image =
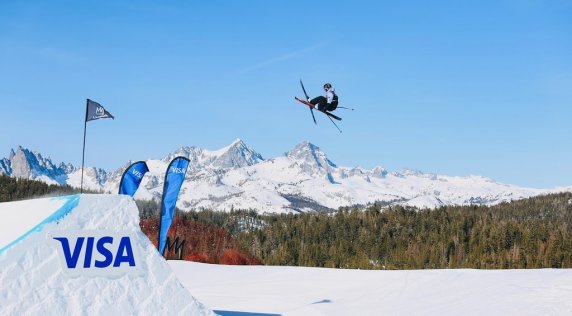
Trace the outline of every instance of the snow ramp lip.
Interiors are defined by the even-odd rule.
[[[51,200],[66,200],[66,202],[58,209],[46,218],[37,224],[20,236],[7,244],[0,249],[0,254],[1,254],[8,249],[17,244],[25,239],[33,233],[42,231],[42,230],[46,224],[54,222],[58,222],[71,212],[74,208],[78,206],[80,198],[79,194],[74,195],[64,196],[51,198]]]

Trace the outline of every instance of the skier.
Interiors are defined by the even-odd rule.
[[[338,97],[336,94],[334,89],[330,83],[326,83],[323,87],[325,92],[324,96],[319,96],[312,99],[308,98],[308,102],[315,106],[317,106],[318,110],[323,112],[328,111],[333,111],[337,108],[338,104]]]

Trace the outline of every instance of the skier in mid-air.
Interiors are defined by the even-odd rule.
[[[326,83],[323,87],[325,92],[323,96],[319,96],[313,99],[309,98],[307,101],[318,108],[321,112],[328,111],[333,111],[337,108],[338,104],[338,97],[336,94],[334,89],[330,83]]]

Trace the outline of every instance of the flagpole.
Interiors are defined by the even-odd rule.
[[[82,171],[80,189],[80,194],[84,193],[83,192],[83,181],[84,167],[85,147],[86,134],[87,118],[88,113],[89,99],[86,99],[86,112],[84,122],[84,133],[83,144],[82,163]]]

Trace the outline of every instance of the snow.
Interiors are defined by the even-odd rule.
[[[297,196],[312,203],[316,209],[336,209],[342,206],[364,205],[375,202],[432,208],[444,205],[489,205],[543,194],[570,191],[571,188],[537,189],[521,187],[499,183],[485,177],[474,175],[460,177],[425,173],[415,170],[404,170],[400,172],[389,172],[378,166],[370,170],[360,168],[338,166],[317,146],[308,142],[302,142],[282,156],[266,159],[250,148],[241,139],[236,139],[229,145],[217,150],[208,150],[196,147],[182,147],[160,159],[146,159],[150,170],[145,176],[134,198],[160,201],[163,189],[164,175],[169,162],[176,156],[185,156],[191,160],[181,191],[177,207],[184,210],[207,208],[226,212],[232,208],[253,209],[262,212],[280,213],[301,211],[284,196]],[[5,159],[4,165],[21,171],[12,173],[11,177],[20,174],[51,183],[63,182],[79,188],[82,170],[61,164],[60,168],[47,169],[38,164],[53,166],[52,162],[29,150],[19,148],[13,156],[19,158],[12,161]],[[118,190],[121,175],[130,162],[112,173],[107,173],[100,169],[89,167],[84,174],[84,188],[114,193]]]
[[[71,314],[126,315],[214,315],[209,308],[222,315],[250,315],[255,316],[288,315],[572,315],[572,269],[502,270],[418,270],[400,271],[335,269],[302,267],[213,265],[180,261],[166,261],[158,256],[156,249],[140,231],[136,206],[132,198],[115,195],[74,195],[57,198],[48,198],[6,203],[0,203],[0,248],[0,315],[50,315]],[[91,231],[111,231],[135,235],[134,245],[142,259],[141,274],[109,277],[84,275],[72,277],[64,272],[49,237],[59,232],[69,230],[83,233]]]
[[[427,174],[417,171],[406,170],[401,173],[387,173],[381,166],[370,170],[337,166],[316,146],[307,142],[303,142],[283,156],[265,160],[250,160],[250,164],[240,164],[230,168],[216,169],[211,165],[189,171],[179,198],[181,202],[177,206],[185,211],[194,208],[210,208],[227,212],[231,207],[238,208],[253,209],[263,212],[283,213],[293,211],[293,206],[284,196],[299,196],[325,207],[336,209],[341,206],[361,205],[381,201],[404,205],[433,208],[443,205],[492,204],[548,193],[553,191],[523,188],[494,182],[490,179],[478,176],[456,177]],[[241,148],[246,146],[237,140],[232,144],[218,151],[207,152],[211,155],[235,155],[231,160],[240,161],[242,156],[228,150],[241,144]],[[162,178],[158,175],[152,185],[147,185],[143,179],[144,189],[155,192],[161,190]],[[198,161],[199,167],[204,160],[192,159]],[[161,167],[161,174],[166,167]]]
[[[234,147],[243,145],[243,143],[241,139],[237,138],[230,144],[217,150],[213,150],[213,151],[206,150],[204,151],[206,155],[211,156],[220,156],[224,154],[230,150]]]
[[[0,223],[0,253],[13,242],[18,240],[18,238],[33,230],[35,226],[43,221],[56,211],[62,207],[68,200],[59,198],[46,198],[19,202],[14,202],[0,203],[0,213],[4,219]],[[17,210],[17,212],[10,212],[13,210]]]
[[[572,269],[511,270],[471,270],[467,269],[449,270],[374,271],[295,267],[253,266],[227,266],[175,261],[168,262],[181,282],[200,300],[217,312],[245,312],[263,315],[474,315],[570,315],[572,311]]]
[[[0,235],[0,291],[0,315],[59,315],[63,314],[76,315],[83,314],[116,315],[134,314],[151,315],[183,314],[196,315],[214,315],[208,308],[193,298],[178,280],[165,260],[159,256],[156,248],[140,230],[137,206],[130,197],[115,195],[74,195],[61,198],[52,198],[6,203],[0,203],[1,229],[9,231]],[[73,272],[65,266],[65,260],[59,254],[54,236],[64,236],[68,233],[79,235],[101,232],[107,236],[112,233],[124,236],[135,236],[131,239],[136,265],[133,274],[119,275],[113,270],[105,277],[106,270],[114,267],[86,269],[84,265],[79,265]],[[94,250],[93,258],[100,261],[102,254]],[[82,247],[79,258],[88,257]],[[124,263],[119,269],[129,269],[129,265]]]
[[[413,207],[422,208],[430,208],[435,206],[436,205],[444,205],[439,199],[433,196],[425,195],[423,196],[418,196],[411,199],[407,201],[404,205]]]

